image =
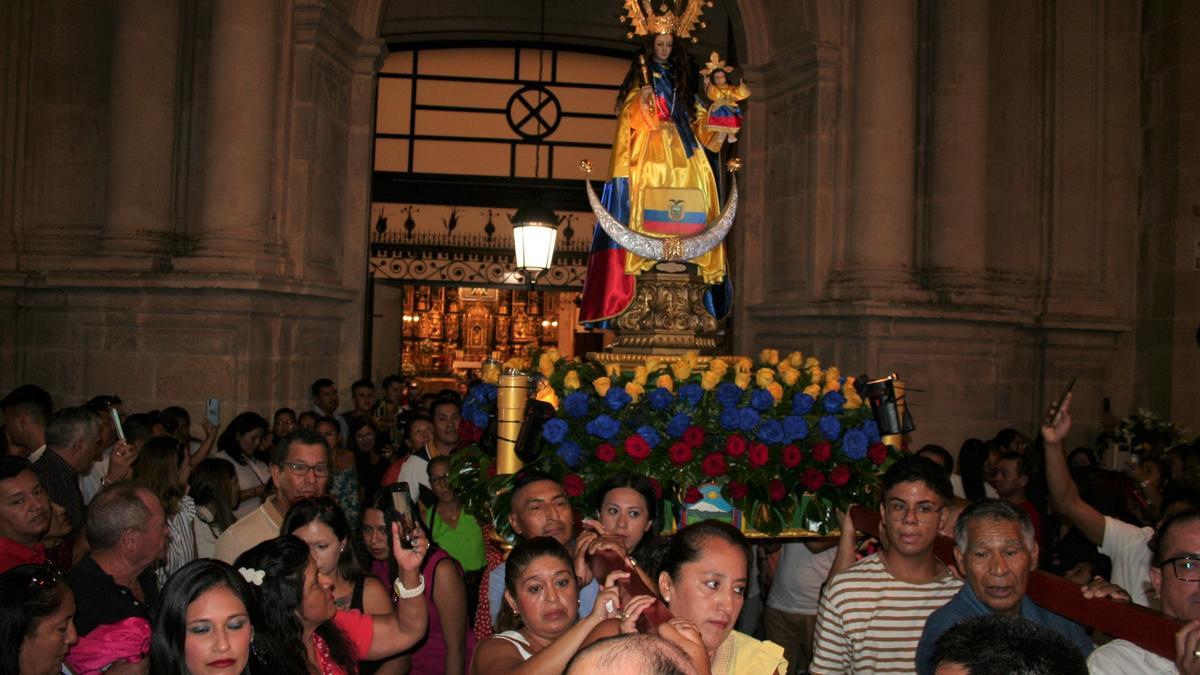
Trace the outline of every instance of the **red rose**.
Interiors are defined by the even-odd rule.
[[[669,448],[668,453],[670,459],[673,464],[678,467],[682,467],[693,459],[693,449],[683,442],[676,442]]]
[[[662,486],[656,479],[652,477],[648,477],[655,495],[657,499],[662,499]]]
[[[473,424],[469,422],[465,422],[459,426],[459,439],[466,443],[473,443],[479,441],[482,437],[482,430],[477,427]]]
[[[851,472],[848,466],[842,465],[838,465],[831,470],[829,478],[832,485],[839,487],[846,485],[849,481],[851,477]]]
[[[493,462],[488,468],[488,474],[489,478],[494,478],[497,474],[497,463]]]
[[[750,445],[748,453],[749,464],[753,467],[761,467],[765,465],[769,462],[769,452],[767,446],[760,442],[756,442]]]
[[[736,500],[740,500],[745,498],[749,492],[747,485],[739,481],[730,481],[728,485],[731,499]]]
[[[633,434],[626,439],[624,448],[627,454],[637,462],[641,462],[650,455],[651,449],[647,441],[639,434]]]
[[[702,495],[698,489],[694,486],[688,488],[685,493],[684,501],[689,504],[693,504],[701,501]]]
[[[881,464],[887,459],[888,453],[887,445],[877,442],[870,445],[868,449],[868,457],[870,461],[877,465]]]
[[[727,471],[727,465],[724,457],[717,453],[711,453],[706,456],[702,462],[702,470],[708,476],[714,478],[725,475]]]
[[[831,444],[825,441],[821,441],[814,444],[811,453],[812,456],[815,461],[822,462],[829,460],[832,454],[832,448]]]
[[[564,490],[568,496],[577,497],[582,495],[586,487],[582,478],[576,474],[569,474],[564,477],[562,482]]]
[[[789,444],[782,449],[782,462],[785,467],[793,468],[799,465],[803,458],[803,453],[797,446]]]
[[[682,435],[682,441],[692,448],[698,448],[703,445],[705,438],[705,433],[702,427],[693,425],[687,428]]]
[[[735,434],[728,437],[726,444],[726,451],[729,456],[734,457],[739,457],[743,455],[747,448],[747,440],[739,434]]]
[[[787,496],[787,490],[783,482],[778,479],[772,479],[768,482],[767,489],[769,498],[773,501],[781,501]]]
[[[605,443],[597,447],[594,454],[597,459],[602,462],[607,463],[614,461],[617,455],[617,449],[610,444]]]
[[[801,476],[801,483],[808,491],[815,491],[825,484],[825,476],[821,471],[814,469],[807,469]]]

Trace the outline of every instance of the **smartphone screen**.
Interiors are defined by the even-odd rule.
[[[123,428],[118,410],[114,408],[110,408],[110,412],[116,433],[120,441],[125,441],[126,437]]]
[[[408,534],[415,527],[413,502],[411,498],[408,483],[402,482],[391,486],[392,504],[396,517],[396,521],[400,523],[402,532],[401,545],[405,548],[412,548]]]
[[[220,421],[220,401],[216,398],[209,398],[207,401],[206,414],[208,421],[215,427],[219,427]]]

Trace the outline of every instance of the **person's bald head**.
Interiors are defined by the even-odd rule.
[[[637,673],[649,675],[697,675],[697,669],[681,648],[657,636],[641,634],[630,634],[617,636],[601,640],[578,652],[565,671],[565,675],[624,675],[628,673]]]

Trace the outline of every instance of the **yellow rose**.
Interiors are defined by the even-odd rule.
[[[827,378],[823,389],[825,392],[838,391],[841,389],[840,383],[837,379],[831,378]]]
[[[847,394],[848,391],[854,391],[854,384],[856,381],[856,377],[852,376],[847,376],[842,388],[843,394]]]
[[[836,367],[831,367],[826,370],[824,375],[827,383],[830,381],[838,382],[838,386],[841,386],[839,381],[841,376],[840,370]]]
[[[804,362],[804,366],[807,368],[819,367],[820,363],[816,357],[808,356]]]
[[[643,386],[646,384],[648,376],[648,372],[645,366],[637,366],[634,371],[633,382],[637,383],[638,385]]]
[[[798,381],[800,374],[799,370],[789,369],[781,373],[784,384],[788,386],[794,386]]]
[[[844,394],[846,401],[842,407],[849,410],[857,409],[863,405],[863,401],[856,391],[851,389],[846,393]]]
[[[631,397],[633,403],[636,403],[644,393],[644,387],[636,382],[630,382],[625,385],[625,390]]]
[[[712,359],[708,365],[708,371],[714,374],[718,377],[723,377],[726,373],[728,369],[728,362],[718,359]]]
[[[713,389],[722,380],[721,376],[710,370],[702,373],[700,383],[703,390],[708,391]]]
[[[563,383],[564,387],[568,389],[575,390],[580,388],[581,384],[578,373],[574,370],[570,370],[565,374]]]
[[[737,359],[734,365],[735,372],[744,373],[749,373],[753,367],[753,363],[747,358],[742,357]]]
[[[774,399],[777,405],[783,398],[783,387],[777,382],[772,382],[767,385],[766,389],[770,392]]]
[[[510,369],[515,370],[524,370],[525,366],[524,358],[519,357],[513,357],[502,363],[502,368],[506,370]]]
[[[808,368],[809,372],[810,380],[813,384],[819,384],[822,378],[823,372],[819,366],[812,366]]]
[[[607,364],[605,367],[606,375],[611,378],[615,378],[620,376],[621,372],[621,368],[619,364]]]
[[[547,386],[538,390],[534,397],[541,402],[549,403],[556,411],[559,407],[559,400],[556,393],[552,387]]]
[[[539,356],[538,371],[547,377],[549,377],[554,373],[555,363],[549,357],[548,353],[544,352]]]
[[[610,388],[612,383],[610,377],[601,377],[594,380],[592,384],[599,397],[604,398]]]
[[[801,366],[804,360],[803,354],[798,351],[793,351],[787,355],[786,362],[791,366],[797,368]]]
[[[821,389],[820,385],[814,383],[806,387],[803,392],[815,400],[819,397],[821,393]]]
[[[777,350],[771,349],[764,349],[760,351],[759,358],[759,362],[768,365],[775,365],[779,363],[779,354]]]
[[[557,363],[561,359],[561,355],[557,347],[551,347],[542,353],[550,359],[552,363]]]
[[[756,385],[761,388],[766,388],[767,386],[775,381],[773,369],[768,368],[760,368],[756,374]]]
[[[694,350],[690,350],[685,353],[682,359],[691,369],[695,369],[699,363],[699,357],[698,352]]]
[[[647,358],[645,361],[645,369],[647,373],[652,373],[662,368],[663,366],[662,362],[656,358]]]
[[[489,384],[498,384],[501,370],[498,368],[484,368],[481,373],[482,381]]]
[[[735,375],[734,383],[743,390],[749,388],[750,380],[750,372],[742,372],[738,371]]]
[[[673,392],[674,390],[674,382],[672,378],[669,374],[663,373],[656,380],[656,386],[666,389]]]
[[[685,360],[679,360],[671,363],[671,369],[676,380],[685,380],[691,376],[693,371],[693,366]]]

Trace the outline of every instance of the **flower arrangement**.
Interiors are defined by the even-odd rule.
[[[575,506],[584,512],[593,495],[588,493],[617,471],[638,472],[650,478],[660,498],[682,508],[701,500],[700,485],[718,484],[723,498],[740,510],[746,525],[771,535],[793,526],[826,533],[836,525],[834,511],[854,503],[872,505],[879,501],[874,489],[879,472],[893,457],[892,449],[882,444],[876,422],[854,387],[854,378],[843,376],[836,367],[823,368],[818,359],[795,352],[782,358],[776,350],[763,350],[756,359],[702,361],[693,353],[669,363],[651,358],[628,373],[617,367],[564,359],[553,349],[533,355],[529,363],[509,362],[504,367],[533,367],[550,385],[537,396],[556,404],[556,417],[546,422],[541,432],[542,452],[528,466],[558,477]],[[457,488],[468,509],[478,514],[508,514],[507,489],[512,476],[495,475],[494,457],[476,445],[455,454]],[[494,382],[474,386],[463,403],[464,428],[469,438],[478,439],[488,424],[497,394]],[[497,531],[505,530],[505,518],[496,517]]]

